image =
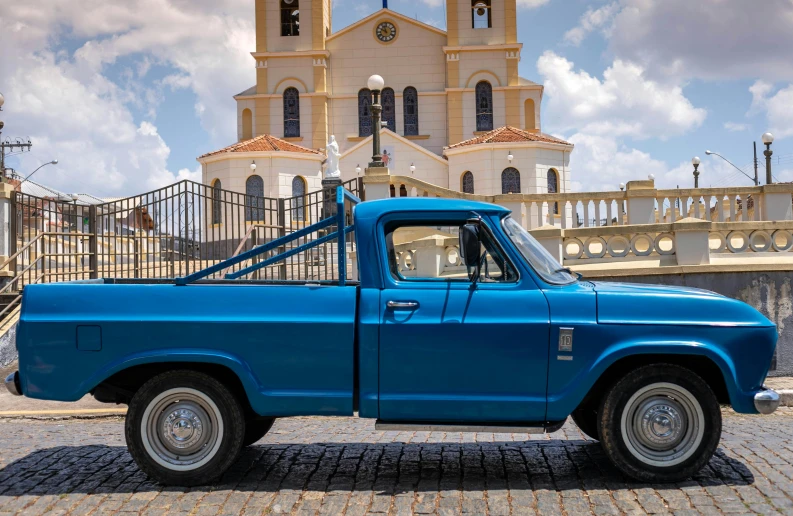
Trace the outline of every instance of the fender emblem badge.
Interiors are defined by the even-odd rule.
[[[573,352],[573,328],[560,328],[559,332],[559,339],[558,352]]]

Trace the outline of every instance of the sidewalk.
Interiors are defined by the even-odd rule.
[[[118,416],[126,414],[126,406],[100,403],[95,400],[90,394],[77,402],[72,403],[35,400],[22,396],[11,395],[4,386],[0,386],[0,418],[17,417],[51,418],[92,417]]]
[[[766,386],[775,390],[780,394],[781,400],[781,405],[784,406],[793,407],[793,377],[777,377],[775,378],[768,378],[766,381]]]
[[[100,403],[89,395],[77,402],[72,403],[35,400],[20,396],[14,396],[7,392],[4,386],[0,386],[0,418],[26,417],[43,418],[78,418],[116,416],[122,416],[126,414],[126,406]],[[789,377],[767,379],[766,385],[780,393],[782,400],[782,406],[793,407],[793,378]]]

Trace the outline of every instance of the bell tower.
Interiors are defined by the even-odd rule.
[[[517,43],[516,0],[447,0],[447,22],[448,46],[501,45]]]
[[[331,0],[256,0],[256,39],[257,45],[256,52],[292,52],[325,49],[325,40],[329,36],[331,27]]]
[[[255,60],[256,72],[256,85],[254,94],[245,99],[254,101],[253,116],[254,135],[270,134],[277,137],[289,139],[309,148],[325,148],[328,136],[327,68],[329,53],[326,49],[326,42],[331,30],[331,0],[255,0],[256,48],[252,54]],[[295,126],[293,122],[286,128],[285,118],[299,119],[299,126]],[[243,131],[245,135],[245,120],[241,118]],[[284,102],[289,102],[289,109],[285,109]],[[243,109],[240,116],[246,115]]]

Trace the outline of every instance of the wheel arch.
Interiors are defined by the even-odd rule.
[[[730,403],[730,396],[722,369],[709,357],[705,355],[667,354],[643,354],[629,355],[615,361],[601,374],[590,389],[586,398],[597,397],[602,397],[605,391],[631,370],[650,364],[667,364],[680,366],[690,370],[705,380],[714,392],[720,404],[726,405]]]
[[[205,373],[213,377],[228,387],[239,400],[247,414],[255,414],[251,402],[252,395],[258,391],[256,380],[246,364],[233,356],[214,353],[210,354],[197,352],[186,353],[182,352],[171,353],[165,351],[150,355],[130,357],[106,368],[85,383],[92,386],[84,390],[103,402],[128,404],[130,399],[145,382],[158,375],[169,371],[180,370],[191,370]]]
[[[548,418],[561,417],[560,410],[570,413],[580,406],[600,400],[607,389],[632,369],[645,365],[666,363],[683,367],[699,375],[713,390],[720,404],[733,405],[740,402],[732,361],[717,349],[704,345],[686,343],[673,345],[666,344],[662,345],[620,346],[609,353],[605,353],[595,362],[578,387],[555,397],[549,393]],[[554,408],[555,401],[561,402],[559,408]]]

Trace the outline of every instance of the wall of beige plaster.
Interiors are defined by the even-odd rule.
[[[327,48],[331,53],[332,62],[329,81],[331,93],[335,95],[357,94],[360,89],[366,86],[368,78],[375,73],[384,77],[386,85],[400,92],[407,86],[413,86],[419,91],[443,91],[446,83],[445,58],[442,48],[446,43],[446,36],[385,14],[368,22],[327,42]],[[398,36],[391,44],[382,44],[374,37],[374,28],[384,20],[390,20],[398,26]]]

